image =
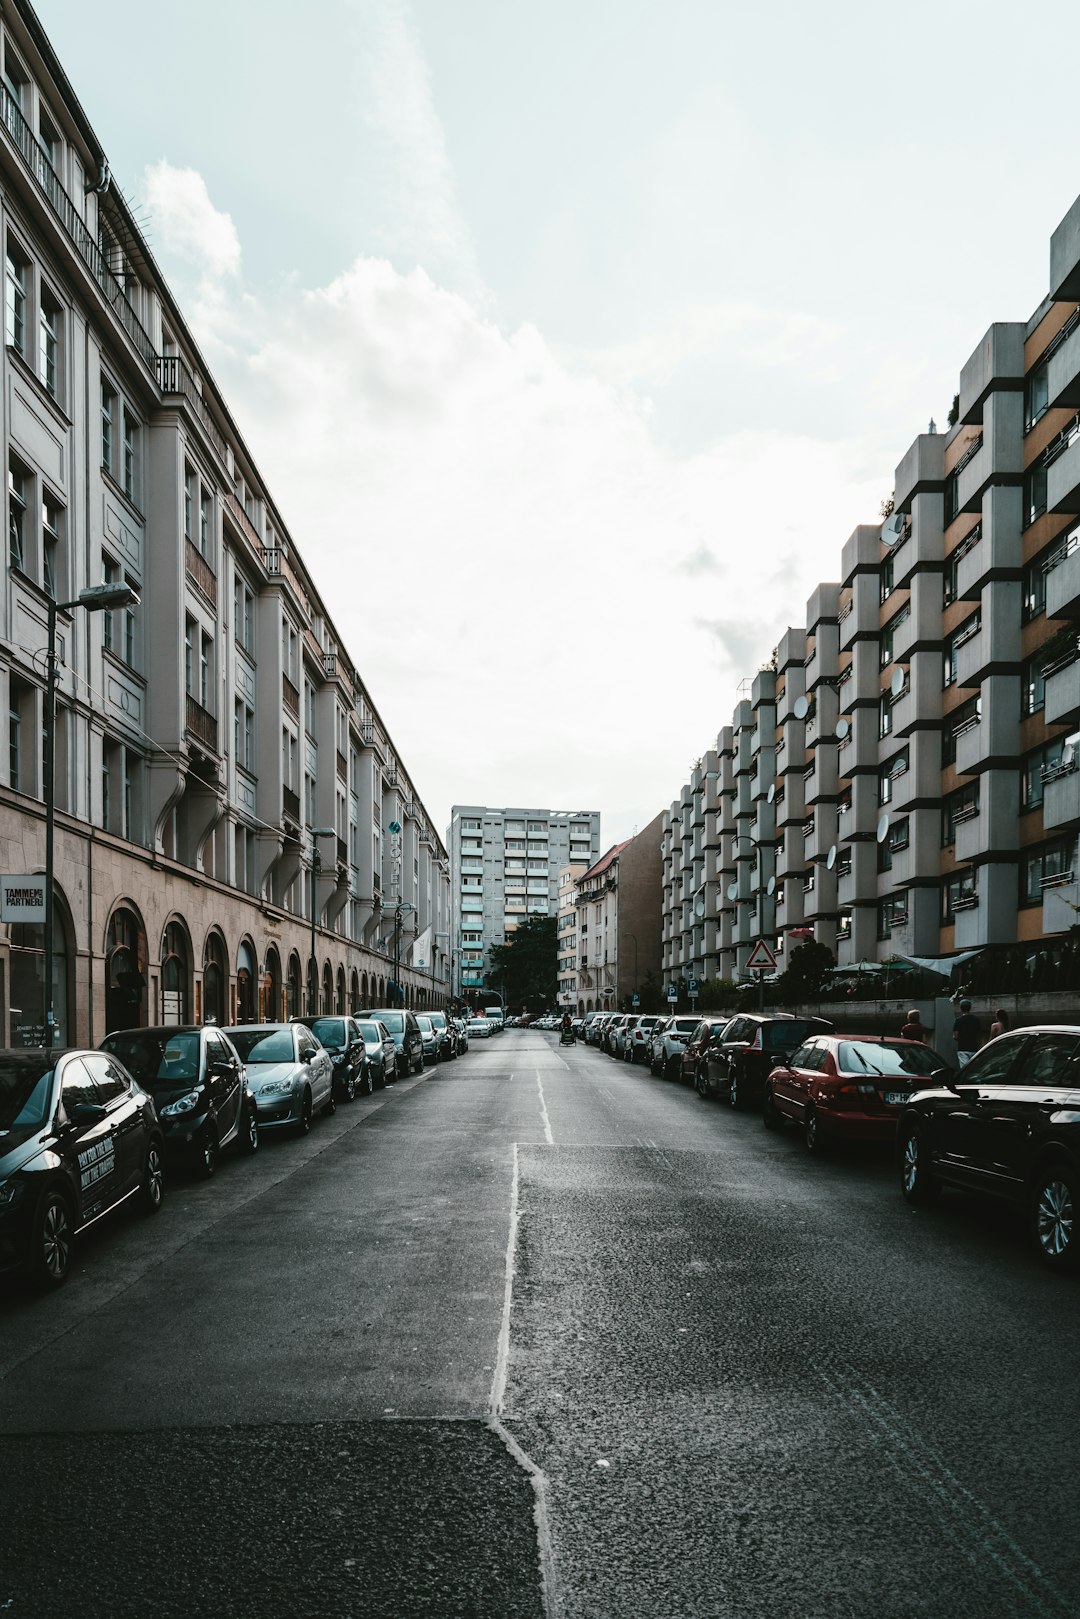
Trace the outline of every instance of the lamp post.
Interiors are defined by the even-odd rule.
[[[46,814],[43,1018],[46,1049],[52,1050],[55,1043],[55,1013],[53,989],[54,923],[55,769],[55,720],[57,672],[56,643],[57,616],[59,612],[71,612],[78,606],[89,612],[139,605],[140,596],[129,584],[103,584],[86,588],[74,600],[58,603],[50,596],[48,603],[46,683],[43,735],[44,748],[43,781]]]
[[[321,867],[321,855],[318,842],[319,838],[326,837],[337,838],[336,828],[314,827],[311,829],[312,843],[311,939],[309,995],[309,1015],[316,1016],[318,1012],[318,974],[316,954],[317,885]]]
[[[395,987],[403,1005],[405,1000],[403,987],[400,981],[400,947],[403,912],[416,910],[415,906],[409,902],[404,902],[399,899],[395,906],[394,957],[394,979]]]
[[[764,899],[765,895],[764,874],[764,867],[761,855],[762,848],[773,846],[762,844],[747,833],[731,833],[733,840],[736,844],[744,841],[750,843],[757,852],[757,862],[759,869],[759,878],[757,898],[757,929],[759,941],[763,939],[764,927]],[[757,970],[758,984],[758,1012],[764,1012],[764,969]]]

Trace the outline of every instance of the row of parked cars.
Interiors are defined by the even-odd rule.
[[[912,1206],[927,1206],[948,1186],[1005,1200],[1022,1212],[1041,1259],[1056,1270],[1080,1267],[1080,1026],[1041,1025],[1010,1031],[985,1044],[959,1072],[927,1043],[898,1037],[838,1032],[828,1020],[779,1013],[693,1016],[599,1014],[581,1020],[580,1036],[617,1059],[649,1065],[650,1073],[694,1085],[701,1098],[716,1098],[735,1109],[756,1109],[766,1129],[797,1128],[808,1152],[818,1156],[840,1142],[894,1144],[902,1195]]]
[[[0,1272],[21,1269],[42,1286],[59,1286],[69,1274],[76,1234],[129,1199],[156,1213],[164,1198],[166,1168],[176,1165],[202,1178],[213,1177],[223,1150],[254,1154],[264,1130],[307,1134],[317,1113],[332,1114],[338,1105],[468,1050],[468,1025],[443,1013],[419,1014],[394,1008],[378,1008],[356,1014],[296,1018],[284,1023],[142,1027],[110,1032],[98,1050],[11,1050],[0,1052]]]

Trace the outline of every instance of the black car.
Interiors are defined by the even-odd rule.
[[[458,1042],[457,1033],[446,1014],[441,1012],[431,1012],[429,1016],[439,1042],[439,1056],[440,1060],[456,1058],[458,1054]]]
[[[896,1133],[902,1193],[915,1206],[932,1203],[945,1185],[1001,1198],[1025,1211],[1032,1238],[1043,1260],[1054,1269],[1073,1269],[1080,1263],[1080,1233],[1075,1225],[1080,1212],[1080,1026],[1041,1026],[1012,1031],[986,1044],[954,1078],[936,1076],[942,1083],[915,1095],[900,1115]]]
[[[351,1016],[322,1015],[300,1017],[292,1019],[307,1026],[329,1053],[334,1064],[334,1091],[338,1099],[351,1103],[358,1093],[371,1094],[374,1087],[374,1080],[366,1054],[366,1047],[355,1018]]]
[[[0,1270],[21,1268],[41,1286],[60,1286],[70,1271],[74,1235],[124,1202],[137,1197],[149,1213],[159,1209],[164,1195],[163,1138],[153,1100],[112,1056],[100,1051],[0,1050]]]
[[[168,1025],[134,1028],[110,1033],[101,1044],[101,1049],[114,1055],[154,1098],[168,1156],[184,1162],[205,1179],[214,1175],[220,1151],[233,1143],[241,1154],[254,1154],[259,1144],[256,1099],[248,1084],[244,1065],[225,1032],[215,1026]]]
[[[416,1017],[412,1012],[396,1008],[371,1008],[358,1013],[357,1018],[378,1020],[383,1024],[393,1039],[397,1050],[397,1072],[399,1077],[422,1073],[424,1065],[423,1038]]]
[[[767,1077],[777,1064],[782,1064],[810,1035],[832,1032],[833,1025],[825,1019],[787,1014],[739,1013],[713,1035],[697,1063],[695,1082],[699,1095],[705,1097],[714,1092],[727,1099],[734,1109],[762,1104]]]

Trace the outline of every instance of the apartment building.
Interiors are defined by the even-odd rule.
[[[577,1011],[629,1009],[634,995],[660,983],[662,951],[661,902],[663,815],[659,813],[649,825],[630,839],[613,846],[576,881],[578,955],[577,970]]]
[[[753,939],[764,936],[782,959],[794,944],[813,937],[836,951],[840,964],[900,956],[942,957],[990,947],[1020,955],[1020,969],[1053,958],[1080,923],[1077,846],[1080,807],[1080,198],[1051,238],[1049,291],[1029,320],[994,324],[962,367],[948,429],[919,434],[898,465],[886,517],[856,529],[840,549],[839,582],[821,584],[808,602],[805,627],[787,627],[768,664],[742,689],[731,719],[663,816],[663,969],[666,983],[692,975],[740,977]]]
[[[445,851],[320,592],[134,221],[85,114],[30,5],[12,0],[0,16],[0,200],[5,261],[4,423],[9,541],[0,600],[0,682],[8,716],[8,746],[0,784],[0,866],[5,874],[39,874],[47,867],[48,627],[55,617],[53,1004],[58,1042],[92,1042],[117,1025],[176,1020],[272,1018],[314,1007],[336,1011],[386,999],[395,961],[406,1001],[441,1005],[449,982],[449,869]],[[0,1011],[9,1043],[44,1039],[44,935],[39,920],[0,923]],[[103,583],[131,587],[131,601],[99,613],[84,592]]]
[[[599,851],[600,812],[458,805],[451,808],[451,824],[447,835],[452,899],[454,949],[459,953],[454,990],[464,995],[483,986],[488,952],[493,945],[507,943],[520,921],[530,914],[557,916],[559,904],[559,873],[568,865],[593,863]]]
[[[577,1008],[579,999],[577,882],[587,868],[587,864],[580,861],[562,868],[558,873],[557,980],[558,1006],[573,1010]]]

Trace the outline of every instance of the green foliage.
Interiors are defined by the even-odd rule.
[[[492,946],[490,953],[490,966],[486,975],[487,986],[503,993],[504,1004],[513,1008],[526,1007],[531,1011],[554,1007],[557,995],[557,917],[533,914],[519,925],[505,944]]]
[[[827,971],[835,965],[835,957],[827,947],[815,941],[809,941],[793,949],[787,964],[776,985],[774,998],[783,1004],[800,1004],[818,997],[825,981]]]

